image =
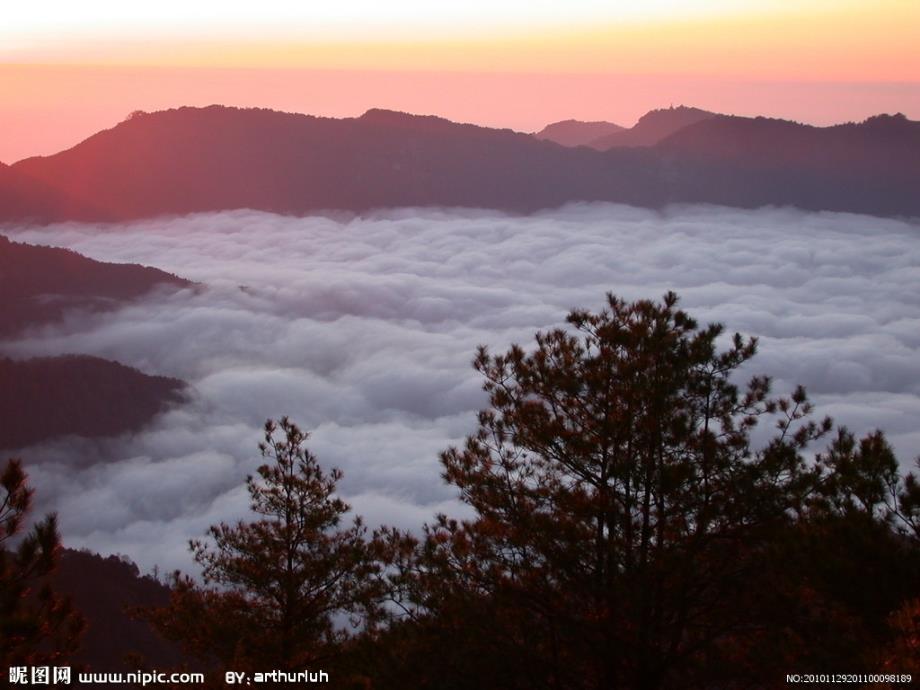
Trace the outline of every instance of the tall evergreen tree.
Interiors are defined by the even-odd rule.
[[[246,481],[256,521],[214,525],[208,532],[210,539],[191,541],[195,559],[202,567],[205,586],[177,574],[170,606],[150,614],[153,623],[167,638],[180,641],[189,653],[235,671],[275,669],[292,672],[333,668],[348,636],[346,625],[350,616],[355,625],[372,626],[382,617],[381,605],[386,593],[382,573],[388,558],[384,539],[369,533],[359,517],[348,526],[341,524],[350,507],[334,494],[341,471],[324,472],[305,446],[308,435],[285,417],[278,423],[267,421],[261,451],[267,461]]]
[[[517,346],[495,357],[482,347],[473,364],[483,374],[491,406],[479,414],[479,432],[443,454],[444,475],[476,515],[460,522],[442,516],[428,529],[416,566],[404,573],[403,585],[414,603],[416,663],[423,667],[439,655],[458,687],[635,688],[737,686],[765,655],[773,654],[772,667],[801,658],[802,640],[795,640],[799,608],[815,618],[808,594],[782,559],[796,550],[787,544],[812,515],[853,500],[872,503],[872,526],[884,521],[876,496],[892,486],[891,459],[876,438],[848,471],[830,469],[843,455],[811,463],[803,451],[832,428],[831,420],[811,421],[812,406],[801,387],[787,397],[771,397],[769,378],[756,376],[742,390],[737,383],[740,368],[756,354],[756,340],[735,335],[720,352],[721,325],[700,328],[669,292],[662,301],[625,302],[610,295],[602,312],[573,311],[567,328],[538,334],[532,352]],[[775,437],[755,446],[750,434],[762,417],[776,420]],[[438,687],[437,670],[417,671],[413,683]],[[435,640],[458,640],[461,650]]]
[[[0,668],[5,674],[8,667],[58,664],[68,661],[77,648],[84,626],[84,619],[72,606],[69,599],[55,592],[50,579],[57,565],[61,546],[55,514],[48,515],[19,540],[18,545],[11,544],[22,531],[32,504],[34,491],[28,486],[28,479],[19,460],[8,460],[0,476],[0,642]]]

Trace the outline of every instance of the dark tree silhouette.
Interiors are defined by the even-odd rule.
[[[442,687],[446,676],[455,687],[583,688],[740,687],[753,669],[774,673],[778,663],[813,658],[799,630],[820,642],[822,631],[804,624],[817,621],[825,591],[810,589],[796,578],[812,571],[814,588],[835,584],[813,561],[797,570],[793,555],[803,555],[804,526],[837,524],[846,504],[868,512],[868,526],[853,527],[862,536],[882,525],[885,539],[872,548],[897,550],[895,533],[883,524],[909,509],[914,483],[902,484],[882,436],[869,436],[854,456],[844,434],[819,462],[808,461],[803,450],[832,429],[831,420],[810,421],[812,407],[801,387],[788,397],[771,397],[769,378],[756,376],[741,390],[736,383],[740,368],[756,353],[756,340],[734,335],[725,351],[717,350],[722,326],[698,327],[669,292],[662,301],[626,302],[609,295],[607,308],[596,314],[578,310],[568,315],[569,328],[538,334],[533,352],[514,345],[506,354],[492,356],[482,347],[473,365],[483,374],[491,406],[479,415],[479,432],[443,454],[444,475],[476,514],[462,523],[442,516],[428,529],[417,560],[401,574],[413,623],[390,635],[410,651],[394,655],[416,687]],[[848,605],[892,609],[899,598],[857,603],[826,595],[856,631],[837,652],[864,642],[861,620]],[[755,448],[750,433],[762,417],[776,420],[776,436]],[[851,563],[845,549],[825,553],[831,564]],[[869,575],[872,566],[852,568],[850,574]]]
[[[51,586],[50,576],[57,566],[61,547],[55,514],[49,515],[39,522],[11,549],[11,542],[21,533],[32,503],[33,491],[28,485],[27,476],[18,460],[9,460],[0,475],[0,586],[0,667],[5,674],[7,667],[62,663],[68,660],[77,649],[84,626],[84,619],[73,608],[68,598],[60,596]]]
[[[387,527],[369,535],[361,520],[342,526],[348,506],[334,495],[340,472],[324,473],[304,446],[308,436],[286,419],[266,423],[262,454],[268,460],[247,483],[256,521],[212,526],[208,540],[191,542],[206,584],[176,574],[170,606],[149,614],[157,629],[195,656],[234,671],[335,669],[334,682],[379,688],[522,689],[777,687],[788,670],[847,668],[857,672],[910,673],[916,667],[902,660],[918,650],[920,567],[920,484],[912,474],[902,478],[893,450],[879,431],[859,439],[842,427],[823,452],[810,454],[810,445],[833,431],[831,419],[811,420],[812,406],[801,387],[788,396],[773,396],[769,378],[756,375],[741,387],[742,369],[756,353],[756,339],[725,338],[720,324],[699,327],[669,292],[662,301],[609,299],[602,312],[572,311],[566,327],[537,335],[532,351],[516,346],[496,356],[481,347],[473,365],[483,374],[490,404],[464,446],[442,453],[444,476],[474,513],[462,522],[442,515],[416,540]],[[753,430],[764,421],[775,422],[775,432],[753,441]]]
[[[190,654],[236,671],[276,669],[290,672],[333,668],[349,635],[344,625],[346,616],[366,630],[383,617],[381,606],[386,593],[382,574],[388,558],[385,540],[376,533],[371,536],[359,517],[346,527],[341,524],[350,507],[334,494],[341,471],[324,472],[304,445],[308,435],[285,417],[278,423],[267,421],[261,451],[267,462],[258,468],[258,476],[246,479],[256,521],[210,527],[209,539],[190,542],[196,560],[203,568],[205,587],[176,573],[170,606],[149,613],[154,624],[167,638],[179,641]]]

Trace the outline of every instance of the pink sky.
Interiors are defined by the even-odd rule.
[[[0,161],[10,163],[25,157],[56,152],[122,120],[130,111],[213,104],[262,107],[327,116],[355,116],[374,106],[530,132],[561,119],[607,120],[628,126],[649,109],[682,104],[733,114],[781,117],[821,125],[861,119],[882,112],[899,112],[920,120],[920,3],[915,0],[627,0],[570,0],[569,4],[530,0],[469,0],[465,3],[427,3],[420,0],[340,0],[331,4],[271,0],[242,4],[164,0],[148,4],[84,0],[47,13],[39,2],[6,7],[0,30]]]
[[[0,111],[0,161],[9,163],[33,155],[44,155],[70,147],[99,130],[113,126],[133,110],[154,110],[185,105],[220,104],[262,107],[336,117],[355,116],[374,106],[442,116],[450,119],[532,132],[553,121],[570,118],[613,121],[628,126],[649,109],[684,104],[734,114],[782,117],[821,125],[861,119],[876,113],[899,111],[920,120],[920,83],[756,81],[692,76],[629,76],[594,74],[537,74],[335,71],[266,68],[252,69],[109,67],[0,67],[0,93],[16,94]]]

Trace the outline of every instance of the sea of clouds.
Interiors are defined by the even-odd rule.
[[[599,309],[608,290],[631,300],[677,290],[683,306],[702,322],[720,321],[728,331],[760,336],[760,351],[744,374],[771,374],[779,392],[804,383],[819,409],[859,433],[882,427],[889,435],[906,471],[920,451],[920,222],[780,209],[749,211],[700,206],[672,207],[662,212],[594,203],[523,217],[483,211],[401,209],[353,218],[281,216],[245,210],[115,225],[62,224],[41,228],[8,228],[3,231],[19,241],[69,247],[98,260],[148,264],[202,283],[202,288],[154,296],[115,312],[80,318],[0,346],[2,353],[18,357],[82,352],[116,360],[146,371],[185,379],[193,388],[189,403],[160,415],[143,433],[105,440],[65,439],[26,449],[25,458],[43,510],[57,509],[67,545],[130,555],[143,569],[190,567],[187,538],[201,536],[209,524],[246,517],[249,502],[242,481],[260,464],[257,447],[265,418],[287,415],[312,433],[309,445],[324,466],[343,469],[342,495],[370,522],[417,528],[439,511],[462,516],[464,510],[440,476],[439,453],[475,429],[475,411],[486,405],[479,376],[469,365],[479,343],[503,351],[513,342],[531,344],[535,331],[561,325],[572,307]]]

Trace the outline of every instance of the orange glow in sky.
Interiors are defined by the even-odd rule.
[[[746,115],[762,114],[824,124],[895,110],[920,119],[920,3],[915,0],[567,0],[467,0],[463,3],[414,0],[340,0],[336,3],[265,1],[257,3],[162,0],[153,3],[32,1],[4,8],[0,32],[0,160],[8,163],[29,155],[52,153],[122,119],[130,110],[216,103],[267,107],[332,116],[357,115],[369,107],[386,107],[530,131],[558,118],[606,119],[630,126],[647,109],[680,103]]]

